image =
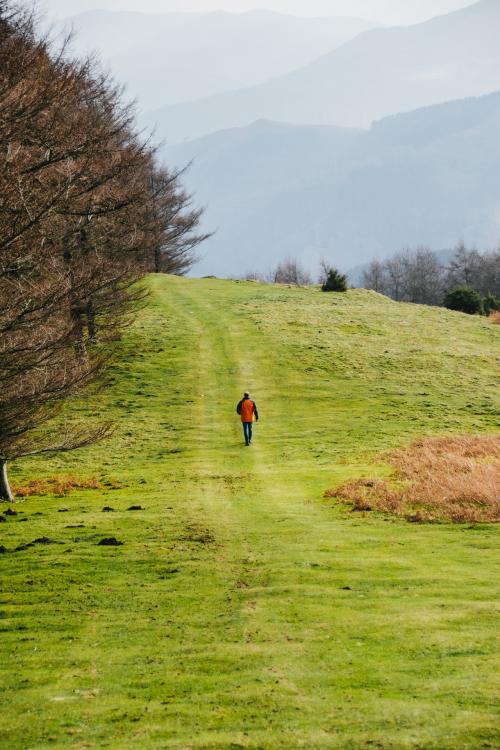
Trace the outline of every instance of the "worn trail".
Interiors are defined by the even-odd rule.
[[[103,476],[103,488],[62,497],[31,498],[19,506],[28,521],[2,523],[2,541],[9,550],[36,537],[51,536],[61,543],[5,554],[0,677],[5,686],[0,745],[7,750],[169,748],[215,750],[368,749],[470,750],[495,746],[496,528],[488,527],[418,526],[372,514],[358,515],[323,498],[324,489],[367,470],[375,455],[422,432],[493,429],[495,336],[481,321],[463,321],[452,336],[456,318],[442,312],[397,305],[360,292],[336,298],[305,290],[218,281],[152,277],[152,300],[123,344],[123,357],[113,370],[113,386],[102,395],[101,411],[120,424],[115,440],[72,457],[72,471]],[[246,449],[235,406],[245,388],[256,398],[261,416],[252,446]],[[36,461],[21,468],[31,475],[69,473],[65,457],[46,465]],[[115,536],[125,544],[117,549],[97,546],[103,536]],[[81,413],[92,417],[96,407],[82,403]]]

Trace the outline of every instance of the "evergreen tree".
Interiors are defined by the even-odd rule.
[[[322,287],[322,292],[343,292],[347,291],[347,277],[334,268],[330,268],[328,274],[327,278],[325,282]]]
[[[479,293],[467,286],[462,286],[454,289],[447,293],[444,300],[444,306],[449,309],[462,312],[473,315],[478,314],[480,315],[484,313],[483,298]]]
[[[483,301],[484,314],[489,315],[493,312],[500,311],[500,299],[491,294],[487,294]]]

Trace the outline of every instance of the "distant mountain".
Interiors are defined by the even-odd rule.
[[[126,83],[129,96],[137,97],[143,109],[150,109],[259,83],[305,65],[349,40],[374,25],[361,19],[339,18],[301,18],[260,10],[244,13],[215,12],[204,14],[194,13],[158,14],[94,11],[78,15],[60,25],[59,29],[72,26],[75,32],[74,49],[79,54],[97,50],[119,81]]]
[[[482,0],[472,6],[415,26],[370,30],[301,69],[259,85],[152,112],[148,117],[148,123],[157,125],[159,136],[173,143],[226,128],[245,125],[262,118],[294,123],[311,123],[349,127],[368,127],[372,121],[396,113],[455,99],[486,94],[500,88],[500,0]]]
[[[498,246],[500,238],[500,93],[439,105],[384,119],[367,131],[314,126],[297,126],[261,121],[246,127],[221,132],[166,150],[167,161],[181,166],[194,157],[194,162],[184,181],[196,194],[196,202],[206,205],[205,228],[219,230],[204,248],[204,258],[195,273],[240,274],[249,269],[265,270],[287,255],[297,256],[313,271],[322,255],[346,269],[379,257],[386,257],[408,246],[424,244],[437,249],[453,247],[461,239],[485,249]]]
[[[179,13],[156,14],[122,11],[90,10],[63,19],[54,26],[56,32],[63,33],[69,30],[73,30],[72,49],[79,55],[84,55],[94,51],[98,52],[100,59],[113,60],[115,56],[128,51],[141,44],[158,33],[168,35],[173,33],[184,25],[188,19],[187,14]]]

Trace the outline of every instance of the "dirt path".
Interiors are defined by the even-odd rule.
[[[115,440],[71,459],[83,475],[100,471],[118,484],[59,498],[31,498],[22,507],[27,523],[4,522],[2,543],[10,549],[35,537],[50,536],[62,543],[1,556],[6,569],[0,677],[6,686],[0,745],[8,750],[167,750],[296,750],[471,750],[498,745],[495,724],[495,529],[413,524],[372,514],[362,516],[323,498],[324,489],[359,472],[369,450],[417,429],[427,413],[415,400],[422,388],[437,414],[450,382],[464,422],[486,412],[491,376],[486,359],[477,364],[477,350],[489,351],[490,328],[478,333],[469,320],[471,340],[460,339],[460,353],[471,351],[469,367],[484,403],[471,418],[472,388],[458,380],[446,313],[404,308],[353,292],[338,310],[312,291],[183,279],[152,277],[152,301],[123,343],[124,356],[113,371],[113,386],[102,395],[103,412],[119,422]],[[252,391],[262,416],[251,448],[246,448],[235,407],[244,389]],[[390,339],[400,371],[389,370],[385,351]],[[124,544],[114,549],[96,545],[101,537],[116,536]],[[433,367],[423,366],[415,347],[420,339]],[[404,339],[400,318],[412,333]],[[52,473],[65,473],[54,460]],[[126,510],[139,503],[140,513]]]

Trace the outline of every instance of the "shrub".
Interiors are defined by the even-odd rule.
[[[72,476],[60,476],[56,477],[30,480],[23,485],[14,485],[13,489],[16,497],[24,497],[50,495],[61,497],[66,495],[75,489],[100,489],[104,486],[97,478],[93,477],[86,479],[82,479]]]
[[[343,292],[347,291],[347,277],[334,268],[329,269],[327,278],[325,282],[322,287],[322,292]]]
[[[483,298],[479,293],[466,286],[461,286],[449,291],[446,295],[444,301],[444,306],[449,309],[462,312],[473,315],[477,314],[481,315],[484,311]]]
[[[327,491],[324,496],[335,498],[351,506],[353,511],[376,511],[405,518],[411,522],[448,521],[457,523],[500,522],[500,499],[498,493],[500,478],[500,435],[485,436],[458,436],[423,438],[415,441],[406,448],[391,452],[387,457],[395,472],[389,481],[376,478],[361,478]]]
[[[493,295],[489,294],[484,298],[483,304],[484,312],[487,316],[494,312],[500,311],[500,299],[499,299]]]

